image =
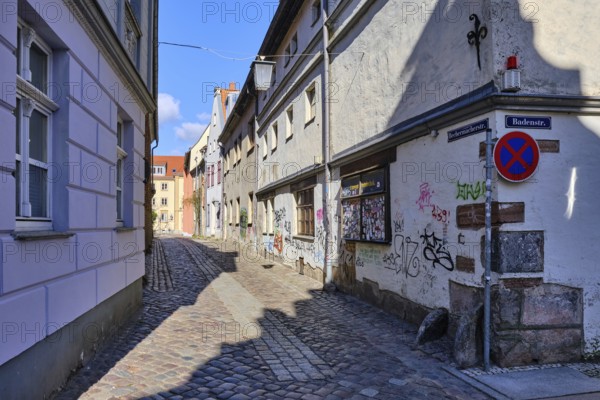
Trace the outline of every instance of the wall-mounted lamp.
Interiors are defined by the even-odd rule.
[[[275,62],[270,61],[266,61],[263,59],[253,60],[252,66],[254,75],[254,81],[255,89],[259,91],[266,91],[271,87],[272,75]]]
[[[506,70],[503,74],[502,85],[502,92],[516,92],[520,91],[521,87],[520,80],[520,71],[518,68],[518,59],[516,55],[512,55],[507,58]]]

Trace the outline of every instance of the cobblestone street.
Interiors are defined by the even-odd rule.
[[[201,242],[178,238],[156,240],[152,254],[147,260],[143,310],[137,319],[128,326],[85,367],[76,373],[56,399],[165,399],[347,399],[487,399],[487,396],[446,372],[442,367],[449,364],[445,343],[436,343],[417,349],[413,346],[417,328],[347,295],[323,292],[320,284],[283,266],[269,263],[261,257],[239,254],[232,248],[219,248],[218,242]]]

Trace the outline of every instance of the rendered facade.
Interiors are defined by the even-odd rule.
[[[0,393],[7,398],[46,398],[65,381],[71,371],[86,362],[105,339],[111,336],[140,306],[144,271],[145,221],[149,216],[144,207],[148,195],[150,144],[156,140],[156,65],[157,1],[101,1],[63,1],[59,2],[1,1],[0,54],[2,80],[0,118],[4,130],[0,156],[0,187],[4,197],[0,213],[0,314],[4,340],[0,348]]]
[[[221,137],[224,145],[228,218],[227,238],[243,243],[325,283],[332,281],[340,288],[419,324],[432,309],[445,308],[450,315],[449,335],[460,336],[477,326],[483,297],[485,196],[485,134],[489,128],[496,140],[516,130],[532,137],[540,153],[535,175],[522,182],[511,182],[494,171],[492,182],[492,357],[500,366],[577,360],[598,351],[600,316],[597,303],[599,275],[591,249],[599,237],[595,229],[599,215],[593,211],[600,129],[598,96],[600,92],[598,66],[583,54],[598,54],[598,43],[581,38],[594,36],[594,23],[577,23],[599,13],[598,5],[591,1],[566,11],[556,4],[529,10],[525,1],[485,1],[472,5],[434,1],[419,3],[399,1],[298,2],[282,1],[258,53],[275,63],[275,76],[268,92],[258,92],[250,74]],[[256,133],[251,154],[245,149],[251,120]],[[244,221],[242,209],[253,210],[252,224]],[[471,354],[462,365],[477,363],[476,354]],[[511,165],[521,160],[528,148],[524,146]]]
[[[205,169],[205,178],[206,195],[205,199],[204,232],[205,236],[218,238],[222,237],[223,217],[225,211],[222,196],[222,186],[223,170],[222,149],[220,141],[218,139],[224,127],[228,111],[232,109],[239,92],[235,88],[235,83],[230,83],[229,89],[215,88],[213,100],[212,113],[207,139],[206,148],[204,155]]]
[[[186,187],[191,187],[192,181],[191,176],[184,173],[184,156],[166,156],[154,155],[152,168],[154,189],[155,193],[152,199],[152,209],[156,214],[154,225],[155,232],[159,234],[176,234],[180,235],[184,233],[184,215],[190,208],[184,201]],[[187,219],[192,218],[189,214]]]

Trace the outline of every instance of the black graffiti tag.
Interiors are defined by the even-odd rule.
[[[426,260],[431,261],[433,267],[440,266],[450,271],[454,271],[454,263],[450,254],[445,247],[442,240],[435,236],[435,232],[428,234],[426,229],[424,233],[420,237],[424,246],[423,251],[423,256]]]

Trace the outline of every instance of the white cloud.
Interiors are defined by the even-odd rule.
[[[204,131],[207,125],[205,124],[199,123],[184,122],[180,126],[175,128],[175,133],[177,137],[185,141],[194,141],[200,138],[201,135]]]
[[[180,106],[180,101],[176,99],[171,95],[166,93],[158,93],[158,114],[159,124],[162,124],[166,122],[173,121],[177,120],[181,118],[179,106]]]
[[[211,114],[209,113],[203,112],[201,113],[196,115],[199,121],[208,122],[211,120]]]

